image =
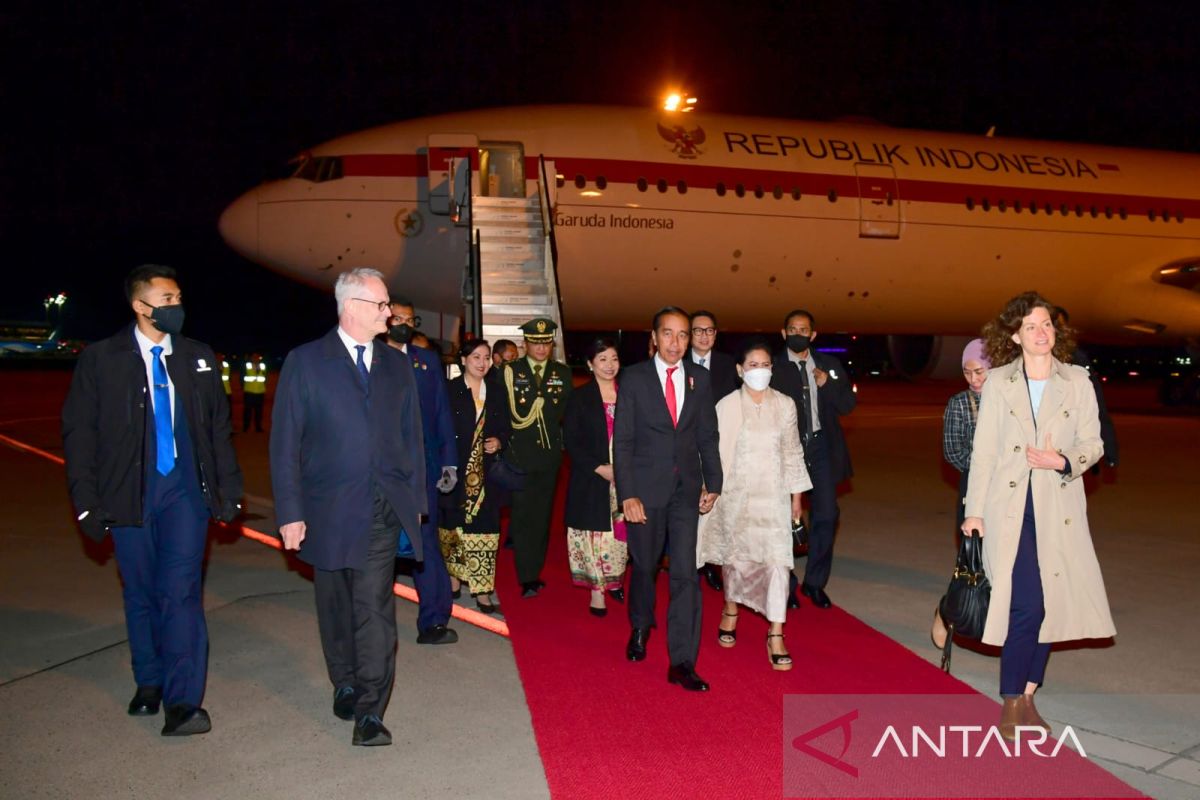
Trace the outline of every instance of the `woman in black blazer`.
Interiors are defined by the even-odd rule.
[[[484,377],[491,366],[490,347],[485,340],[468,340],[463,343],[460,353],[464,374],[448,383],[448,392],[456,439],[458,482],[453,491],[440,497],[439,541],[448,572],[454,582],[466,582],[480,612],[491,614],[499,609],[490,596],[494,590],[496,559],[500,536],[501,491],[487,483],[486,474],[499,453],[507,444],[512,430],[505,396]]]
[[[590,612],[599,618],[606,615],[605,591],[618,602],[625,600],[622,586],[628,558],[624,525],[616,500],[611,453],[611,443],[617,394],[616,378],[620,365],[615,342],[605,336],[593,341],[586,354],[594,379],[574,392],[568,402],[564,418],[564,443],[572,462],[564,516],[568,531],[568,552],[573,583],[591,589]]]

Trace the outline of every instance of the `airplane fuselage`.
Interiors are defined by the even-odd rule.
[[[1194,274],[1200,261],[1200,157],[1194,155],[839,124],[620,108],[572,106],[486,110],[412,120],[352,134],[312,148],[304,175],[263,184],[234,203],[221,220],[225,240],[249,258],[309,283],[328,285],[343,268],[370,264],[386,272],[391,290],[412,296],[420,306],[453,316],[460,313],[468,235],[429,201],[437,180],[427,156],[438,135],[473,135],[481,148],[518,145],[524,176],[535,194],[541,155],[551,169],[558,271],[565,323],[575,329],[645,328],[654,309],[666,304],[712,308],[727,329],[777,330],[783,313],[799,305],[815,312],[819,329],[892,334],[972,334],[1015,292],[1035,288],[1070,310],[1073,322],[1095,339],[1145,342],[1200,337],[1200,299]],[[477,189],[492,178],[475,155],[471,162]]]

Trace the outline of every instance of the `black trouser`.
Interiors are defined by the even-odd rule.
[[[256,431],[261,432],[263,428],[263,412],[265,395],[261,394],[248,393],[244,393],[243,410],[243,432],[248,431],[251,422],[251,418],[253,418]]]
[[[686,491],[678,480],[667,506],[659,508],[645,508],[647,522],[643,524],[628,523],[628,548],[632,566],[628,592],[629,619],[634,629],[655,627],[655,585],[659,562],[665,543],[669,543],[670,556],[669,577],[670,596],[667,617],[667,638],[671,665],[695,664],[700,642],[701,608],[701,593],[696,564],[696,550],[699,491]]]
[[[814,588],[824,588],[828,582],[831,571],[834,536],[839,514],[836,496],[836,484],[833,479],[827,437],[820,432],[808,438],[804,445],[806,465],[813,485],[811,492],[811,515],[807,561],[803,583]]]
[[[315,570],[314,580],[320,637],[330,679],[335,688],[350,686],[356,689],[355,717],[359,719],[372,714],[382,717],[392,690],[395,670],[396,628],[394,586],[394,564],[400,521],[385,499],[377,492],[366,562],[363,569]]]
[[[1045,617],[1044,597],[1037,551],[1037,532],[1031,485],[1028,489],[1017,552],[1012,572],[1008,632],[1001,651],[1000,668],[1000,693],[1007,698],[1017,697],[1024,693],[1027,682],[1042,685],[1052,644],[1038,642],[1040,629]]]
[[[556,462],[550,469],[526,470],[523,489],[513,492],[509,530],[509,536],[513,543],[515,563],[518,581],[523,584],[538,580],[546,558],[549,536],[549,530],[555,495],[559,466]]]

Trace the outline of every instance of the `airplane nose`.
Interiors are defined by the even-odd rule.
[[[227,244],[241,255],[251,260],[257,260],[259,249],[259,232],[258,215],[259,211],[258,190],[254,189],[240,196],[223,211],[217,224],[220,234]]]

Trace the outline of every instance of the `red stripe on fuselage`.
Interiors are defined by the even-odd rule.
[[[547,157],[569,184],[578,174],[593,184],[597,176],[602,176],[610,183],[636,184],[641,178],[649,184],[648,191],[657,192],[656,183],[662,178],[672,192],[681,180],[690,189],[715,189],[719,182],[732,194],[739,183],[750,195],[760,186],[768,196],[777,185],[786,194],[798,187],[803,195],[826,196],[832,190],[840,197],[855,198],[859,196],[857,176],[852,175],[707,166],[693,163],[655,162],[574,157]],[[1101,215],[1110,209],[1114,216],[1123,207],[1130,216],[1145,216],[1152,210],[1159,219],[1164,212],[1173,217],[1180,213],[1190,220],[1200,217],[1200,199],[1140,196],[1066,188],[1058,190],[988,184],[950,182],[897,178],[898,200],[963,205],[969,197],[979,204],[986,198],[994,207],[1002,200],[1011,208],[1015,201],[1027,208],[1032,202],[1043,208],[1048,204],[1061,214],[1061,206],[1066,205],[1072,214],[1079,205],[1088,216],[1093,205]],[[342,156],[344,177],[427,177],[426,156],[419,154],[357,154]],[[536,180],[539,168],[537,157],[527,157],[526,178]]]

